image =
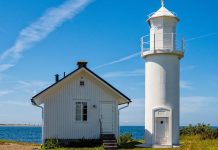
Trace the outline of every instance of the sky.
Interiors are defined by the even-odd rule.
[[[0,123],[18,123],[41,124],[41,111],[39,108],[32,106],[30,100],[32,96],[54,82],[54,75],[58,73],[62,77],[64,72],[69,73],[76,69],[76,63],[79,59],[88,61],[88,67],[133,100],[129,107],[121,111],[120,118],[121,125],[144,125],[144,88],[145,83],[144,78],[144,61],[140,56],[140,37],[149,34],[149,27],[146,21],[148,15],[158,10],[161,6],[160,0],[67,0],[21,0],[17,1],[11,0],[0,0]],[[218,124],[218,55],[218,28],[217,10],[218,1],[214,0],[209,0],[206,2],[193,0],[185,1],[172,1],[166,0],[166,7],[177,14],[180,19],[177,29],[177,35],[178,39],[184,37],[186,41],[185,48],[185,57],[181,60],[180,101],[181,112],[180,115],[180,125],[184,125],[202,123],[208,123],[214,126]]]

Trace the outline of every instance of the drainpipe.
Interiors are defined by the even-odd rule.
[[[44,126],[43,128],[44,124],[43,126],[44,122],[43,124],[44,121],[43,118],[44,120],[44,116],[43,113],[44,115],[43,111],[44,113],[43,107],[37,104],[36,103],[33,99],[31,99],[32,105],[36,106],[37,107],[41,108],[42,112],[42,143],[44,143],[43,138],[43,130]]]
[[[120,111],[125,108],[129,107],[129,103],[128,101],[127,105],[122,107],[118,109],[118,116],[121,116],[120,115]],[[120,119],[119,122],[119,127],[118,138],[120,137]],[[120,140],[118,139],[118,143],[120,144]],[[121,117],[117,117],[119,118]]]

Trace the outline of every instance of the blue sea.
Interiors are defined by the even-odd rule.
[[[40,127],[27,127],[5,126],[0,126],[0,139],[17,141],[20,142],[25,142],[41,144],[42,143],[41,139],[42,133],[42,128]],[[144,137],[144,126],[121,126],[120,130],[121,132],[121,134],[127,132],[132,134],[135,139],[143,139]]]
[[[0,139],[17,141],[20,142],[25,142],[41,144],[42,143],[41,139],[42,133],[42,128],[40,127],[23,127],[5,126],[0,126]],[[144,126],[121,126],[120,129],[121,134],[124,133],[130,133],[132,134],[134,139],[144,139]],[[217,128],[218,130],[218,127],[214,127],[212,128]]]
[[[19,142],[23,142],[34,143],[41,144],[42,140],[41,141],[42,132],[42,128],[40,127],[26,127],[6,126],[1,126],[0,129],[0,139],[9,140],[17,141]]]

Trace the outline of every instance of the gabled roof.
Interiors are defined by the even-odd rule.
[[[107,86],[110,88],[122,97],[126,99],[128,102],[126,103],[130,103],[131,102],[130,98],[129,98],[121,92],[106,81],[92,71],[86,67],[86,65],[84,66],[79,66],[79,68],[75,70],[63,78],[59,80],[59,81],[51,85],[45,89],[34,96],[32,97],[31,102],[35,104],[35,103],[34,99],[41,95],[42,94],[46,92],[50,89],[51,89],[62,82],[63,81],[70,77],[71,76],[72,76],[76,73],[82,69],[84,69],[92,75],[102,82]]]

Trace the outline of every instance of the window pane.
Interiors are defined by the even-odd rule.
[[[87,115],[87,109],[83,109],[83,115]]]
[[[81,113],[82,109],[81,111],[81,102],[76,102],[76,121],[81,121],[82,118]]]
[[[83,103],[83,121],[87,121],[87,111],[88,113],[87,108],[87,102],[83,102],[82,105]]]
[[[83,102],[82,104],[84,105],[82,106],[87,108],[87,102]]]
[[[76,121],[81,121],[81,115],[76,115]]]
[[[76,113],[75,117],[76,121],[87,121],[87,118],[88,114],[87,116],[88,111],[87,108],[88,110],[87,102],[76,102]]]
[[[80,81],[80,85],[83,86],[85,85],[85,82],[84,81]]]
[[[81,107],[81,102],[76,102],[76,107]]]
[[[87,115],[83,115],[83,121],[87,121]]]

